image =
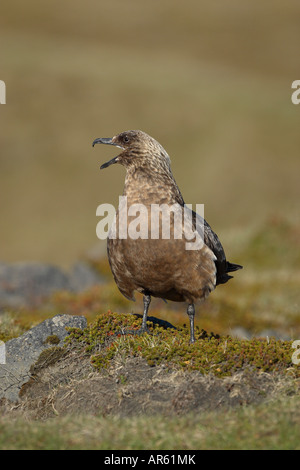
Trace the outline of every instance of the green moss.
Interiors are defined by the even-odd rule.
[[[220,337],[212,333],[209,334],[203,330],[196,328],[195,336],[196,340],[195,344],[189,344],[189,330],[185,326],[176,330],[172,329],[166,329],[148,322],[151,334],[136,335],[132,334],[123,335],[122,331],[139,329],[141,325],[141,319],[129,314],[116,314],[109,311],[99,316],[96,320],[85,329],[70,328],[67,342],[81,344],[91,356],[91,362],[96,369],[107,368],[112,360],[117,356],[128,357],[140,357],[145,359],[151,367],[163,364],[168,368],[181,368],[187,370],[198,370],[204,374],[211,373],[221,377],[229,375],[238,370],[248,368],[267,372],[276,371],[294,371],[298,374],[300,369],[290,361],[294,351],[291,347],[292,341],[283,341],[274,339],[256,338],[249,340],[241,340],[227,336]]]
[[[60,340],[58,336],[56,335],[49,335],[44,342],[45,344],[49,343],[47,344],[59,344],[60,342]]]
[[[64,348],[55,346],[54,347],[48,348],[42,351],[38,358],[36,362],[31,366],[30,371],[33,374],[37,373],[39,370],[50,365],[52,365],[55,363],[66,354],[66,350]]]

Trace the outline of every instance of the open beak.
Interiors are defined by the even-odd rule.
[[[113,145],[122,149],[123,151],[123,147],[121,147],[113,142],[112,138],[98,138],[94,140],[92,145],[94,148],[95,144],[104,144]],[[102,169],[106,168],[111,165],[118,162],[118,156],[114,157],[114,158],[107,162],[102,165],[101,165],[100,169]]]

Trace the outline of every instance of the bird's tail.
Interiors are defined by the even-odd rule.
[[[243,268],[243,266],[225,261],[225,266],[223,264],[223,267],[222,272],[220,269],[219,273],[217,270],[217,280],[216,284],[223,284],[227,282],[229,280],[233,278],[234,277],[230,275],[227,273],[232,272]],[[224,272],[224,267],[225,267],[225,271]]]
[[[227,261],[227,272],[232,272],[240,269],[244,269],[242,268],[244,267],[238,264],[231,263]]]

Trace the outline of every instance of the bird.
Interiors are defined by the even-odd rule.
[[[193,233],[198,234],[198,220],[203,222],[202,241],[197,249],[187,249],[187,238],[183,232],[181,237],[163,237],[161,227],[156,237],[151,237],[150,229],[151,221],[151,209],[158,206],[184,208],[186,207],[183,197],[172,173],[170,157],[161,144],[148,134],[140,130],[129,130],[120,133],[111,138],[96,138],[91,145],[102,144],[115,146],[121,150],[119,154],[99,167],[103,169],[118,163],[125,167],[126,172],[123,196],[128,208],[136,206],[146,208],[146,214],[141,210],[139,221],[146,229],[146,236],[122,237],[116,231],[116,227],[121,228],[125,220],[127,227],[134,218],[127,213],[127,218],[122,221],[121,213],[123,209],[120,204],[116,212],[115,219],[107,238],[107,251],[110,267],[116,284],[120,292],[129,300],[135,300],[135,292],[142,294],[144,307],[141,327],[138,331],[139,335],[149,331],[147,324],[148,310],[152,297],[178,302],[186,302],[190,329],[190,344],[195,343],[194,319],[195,315],[195,304],[204,301],[217,285],[225,283],[233,277],[229,274],[244,267],[227,261],[223,247],[218,237],[204,218],[200,217],[195,211],[191,210]],[[174,230],[175,212],[170,215],[170,225]]]

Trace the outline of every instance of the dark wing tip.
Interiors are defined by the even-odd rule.
[[[231,272],[241,269],[243,269],[243,266],[241,265],[228,262],[227,263],[227,272]]]

